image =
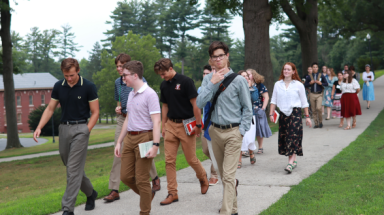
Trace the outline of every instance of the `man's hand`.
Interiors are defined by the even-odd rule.
[[[224,75],[223,73],[225,69],[225,68],[222,69],[216,72],[213,72],[213,74],[211,80],[212,83],[215,84],[219,83],[220,81],[224,79]]]
[[[317,80],[315,81],[318,85],[322,85],[322,82],[321,82]]]
[[[199,137],[200,137],[200,132],[201,134],[202,129],[197,127],[196,125],[192,130],[191,133],[195,132],[196,136]]]
[[[116,113],[121,115],[122,114],[121,110],[121,106],[117,106],[115,109],[115,111]]]
[[[115,147],[114,153],[116,157],[121,157],[121,150],[120,152],[121,148],[121,144],[119,143],[117,143]]]
[[[311,84],[311,85],[315,83],[315,81],[313,80],[308,83]]]
[[[38,142],[37,138],[39,137],[41,133],[41,129],[40,128],[36,128],[36,130],[34,132],[33,138],[35,142]]]
[[[157,156],[158,148],[160,147],[156,146],[152,146],[152,148],[147,152],[146,157],[149,158],[155,158]]]

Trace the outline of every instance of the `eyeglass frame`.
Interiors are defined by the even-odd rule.
[[[225,56],[228,54],[221,54],[218,56],[211,56],[210,58],[213,60],[219,60],[217,59],[222,60],[224,57]]]
[[[126,78],[124,77],[131,75],[129,76],[133,76],[137,73],[132,73],[128,74],[124,73],[122,74],[122,78]]]

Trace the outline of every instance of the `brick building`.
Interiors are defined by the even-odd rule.
[[[53,87],[54,83],[58,81],[56,78],[49,73],[27,73],[23,74],[13,75],[15,88],[15,99],[17,112],[17,116],[18,132],[31,132],[29,128],[28,119],[29,113],[39,106],[44,105],[49,103],[51,98],[51,94]],[[6,133],[7,129],[6,116],[4,93],[4,86],[3,77],[4,76],[0,75],[0,133]]]

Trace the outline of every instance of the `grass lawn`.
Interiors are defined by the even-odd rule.
[[[278,201],[260,214],[264,215],[273,214],[357,214],[384,214],[384,161],[383,157],[384,149],[384,109],[364,132],[353,142],[314,174],[295,186]]]
[[[61,199],[66,186],[66,170],[59,156],[50,156],[48,157],[38,158],[4,163],[0,163],[0,176],[1,180],[0,191],[0,214],[4,215],[9,214],[15,215],[16,214],[49,214],[59,211],[61,207]],[[109,194],[108,185],[109,175],[113,160],[113,147],[108,147],[88,151],[87,159],[85,169],[87,175],[98,192],[98,198],[102,198]],[[155,158],[157,170],[160,177],[165,175],[165,167],[163,143],[161,143],[160,154]],[[178,153],[177,162],[177,170],[188,167],[180,146]],[[197,156],[201,161],[208,158],[203,154],[201,147],[201,140],[197,137]],[[85,195],[80,192],[75,205],[85,203],[86,199]],[[123,191],[130,189],[127,186],[121,183],[120,190]]]
[[[54,151],[58,150],[58,140],[59,140],[58,136],[55,136],[55,143],[52,143],[52,136],[50,137],[46,136],[42,136],[40,137],[48,140],[46,143],[39,145],[31,147],[17,148],[7,149],[3,151],[0,152],[0,158],[10,157],[23,155],[39,153],[43,152]],[[99,144],[101,143],[112,142],[114,141],[115,129],[93,129],[90,136],[89,145]],[[27,133],[29,134],[22,134],[21,133],[20,138],[33,138],[33,134]]]

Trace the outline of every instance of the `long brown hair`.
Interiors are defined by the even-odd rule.
[[[249,71],[252,75],[254,83],[259,84],[264,82],[265,80],[264,76],[263,76],[256,72],[256,70],[252,69],[248,68],[250,69],[245,70],[248,72]]]
[[[347,70],[347,71],[344,72],[347,73],[348,73],[349,77],[348,75],[348,82],[345,81],[347,81],[344,77],[343,79],[343,82],[346,83],[351,83],[353,78],[352,71],[351,70]]]
[[[292,80],[296,80],[301,82],[301,80],[298,74],[295,64],[291,63],[292,62],[288,62],[284,64],[282,68],[281,73],[279,77],[279,80],[283,80],[284,78],[284,73],[283,75],[284,67],[285,65],[289,65],[291,66],[293,71],[295,71],[293,75],[292,76]]]
[[[326,68],[330,70],[331,77],[329,78],[333,79],[331,78],[336,77],[336,75],[333,68]]]

